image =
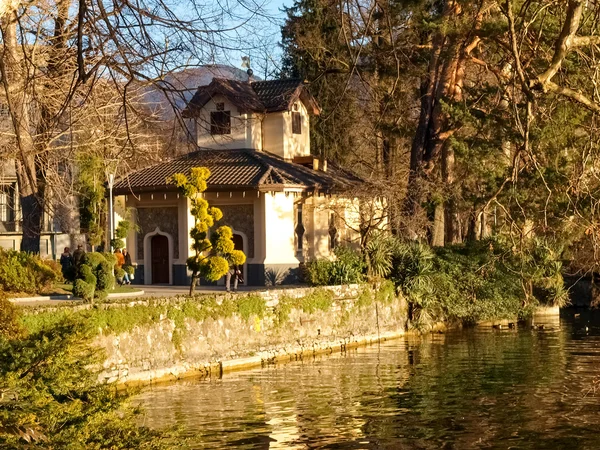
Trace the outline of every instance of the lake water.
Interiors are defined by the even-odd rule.
[[[150,388],[137,398],[145,409],[144,424],[156,427],[178,424],[197,448],[282,449],[328,448],[335,449],[465,449],[473,448],[522,449],[600,449],[600,312],[580,312],[566,310],[560,317],[546,319],[545,329],[504,329],[478,328],[421,336],[412,336],[378,345],[240,373],[226,374],[224,378],[190,381]]]

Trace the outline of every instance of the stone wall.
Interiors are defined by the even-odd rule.
[[[234,229],[235,231],[245,233],[247,240],[247,245],[246,256],[253,259],[255,250],[254,223],[254,207],[252,204],[238,205],[223,205],[215,204],[223,213],[223,219],[218,224],[218,226],[227,225]]]
[[[177,331],[174,321],[165,317],[156,323],[117,335],[100,335],[95,341],[105,352],[107,357],[101,379],[126,384],[173,380],[186,376],[201,375],[258,365],[282,359],[297,359],[303,355],[336,350],[403,335],[406,318],[406,302],[401,298],[393,298],[386,301],[364,301],[366,297],[373,299],[375,294],[369,288],[352,285],[331,287],[335,297],[333,304],[327,311],[318,310],[312,314],[292,309],[285,324],[278,323],[273,312],[283,295],[294,298],[304,297],[311,292],[312,288],[282,289],[265,291],[259,293],[266,301],[268,311],[264,318],[253,316],[248,321],[236,315],[226,318],[209,318],[201,322],[186,318],[184,333]],[[361,293],[365,289],[369,290],[368,297]]]
[[[179,259],[179,242],[178,219],[178,208],[176,207],[163,207],[159,208],[141,207],[137,209],[137,224],[139,228],[137,232],[137,260],[144,261],[144,238],[146,234],[154,231],[157,227],[163,232],[169,233],[173,239],[173,259]]]

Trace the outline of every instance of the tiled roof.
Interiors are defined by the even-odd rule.
[[[223,95],[234,104],[244,111],[263,112],[274,112],[288,110],[293,102],[300,98],[308,107],[310,112],[318,115],[319,109],[315,101],[307,91],[302,81],[298,79],[291,79],[248,82],[218,78],[214,78],[210,84],[199,88],[182,113],[184,117],[192,117],[199,110],[212,98],[217,95]]]
[[[267,112],[271,112],[287,110],[291,102],[295,101],[299,95],[299,91],[303,85],[302,81],[298,79],[286,79],[282,80],[273,80],[252,82],[251,87],[265,107]]]
[[[294,187],[306,190],[338,191],[350,188],[360,181],[358,178],[330,164],[327,172],[317,171],[301,165],[285,161],[277,157],[250,149],[222,150],[201,149],[195,152],[132,173],[117,182],[113,188],[114,194],[125,194],[161,190],[176,190],[175,185],[167,183],[166,179],[176,173],[183,173],[188,176],[192,167],[207,167],[212,172],[208,182],[208,191],[237,190],[243,189],[280,190],[286,187]]]

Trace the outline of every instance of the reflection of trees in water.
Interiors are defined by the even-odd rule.
[[[324,445],[399,448],[470,448],[486,446],[499,448],[532,444],[543,447],[560,447],[570,441],[591,448],[600,448],[600,437],[596,431],[600,421],[599,393],[583,397],[600,371],[600,327],[595,336],[581,334],[582,326],[568,322],[559,330],[476,330],[408,338],[365,349],[354,350],[342,355],[322,357],[245,373],[227,375],[224,379],[162,387],[143,395],[143,402],[149,407],[147,419],[150,424],[159,425],[177,423],[206,446],[225,445],[252,448],[304,448],[308,445]]]

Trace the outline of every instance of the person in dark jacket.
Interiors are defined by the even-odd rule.
[[[73,264],[75,271],[75,277],[76,279],[78,275],[82,264],[83,264],[85,255],[85,251],[82,244],[78,244],[77,248],[73,253]]]
[[[60,257],[60,262],[63,276],[65,280],[69,281],[73,281],[74,277],[73,258],[70,252],[70,247],[65,247],[63,252]]]

